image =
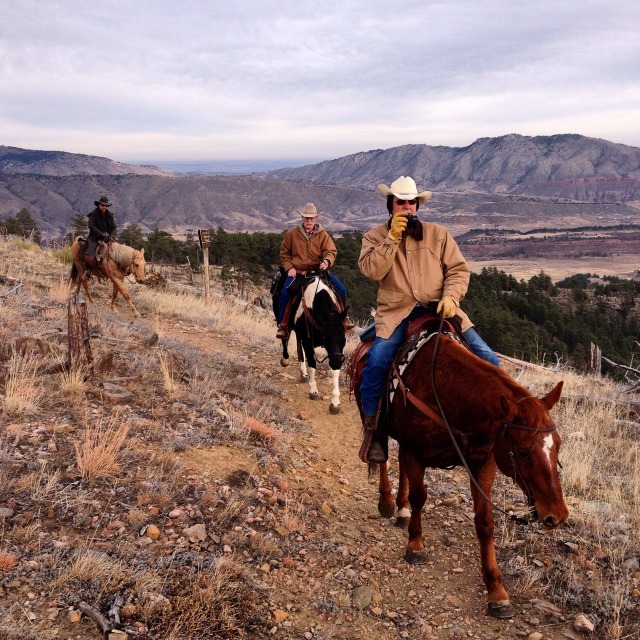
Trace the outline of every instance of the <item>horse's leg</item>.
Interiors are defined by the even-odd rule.
[[[316,380],[316,365],[315,354],[313,344],[310,338],[308,338],[303,340],[304,353],[306,358],[309,372],[309,398],[313,400],[318,400],[322,398],[318,391]]]
[[[300,369],[301,379],[303,381],[307,381],[309,376],[305,359],[305,352],[303,348],[302,340],[299,336],[303,335],[300,330],[296,330],[296,344],[298,361]]]
[[[408,496],[411,509],[411,515],[409,520],[408,531],[409,538],[405,555],[406,561],[411,564],[425,564],[427,558],[422,537],[422,510],[427,498],[427,494],[424,484],[424,475],[425,467],[407,452],[406,448],[401,447],[399,453],[400,468],[407,478],[409,489]]]
[[[340,368],[336,369],[331,369],[332,383],[332,390],[330,403],[329,410],[331,414],[339,414],[341,409],[340,404],[340,395],[339,386]]]
[[[389,477],[389,462],[378,464],[379,470],[379,493],[378,510],[381,516],[385,518],[390,518],[394,516],[395,511],[390,480]]]
[[[113,293],[111,302],[111,306],[112,310],[116,311],[115,304],[118,292],[119,292],[129,305],[135,317],[140,317],[140,314],[134,305],[128,292],[124,286],[123,282],[115,278],[112,280],[113,284]]]
[[[282,349],[281,366],[285,367],[289,365],[289,357],[288,346],[289,338],[287,337],[286,339],[282,339]]]
[[[488,614],[497,618],[512,618],[515,614],[515,610],[509,601],[509,596],[503,585],[501,573],[496,560],[494,533],[494,522],[491,504],[480,492],[472,481],[471,486],[475,516],[474,521],[480,548],[482,575],[488,594]],[[477,468],[470,469],[485,495],[489,498],[496,473],[496,463],[492,457]]]
[[[411,510],[409,506],[409,487],[407,475],[404,469],[403,465],[399,465],[399,484],[396,499],[396,526],[404,529],[408,527],[411,514]]]

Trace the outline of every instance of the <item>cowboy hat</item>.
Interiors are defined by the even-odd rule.
[[[318,214],[316,207],[313,203],[307,203],[301,210],[297,209],[298,213],[303,217],[316,217]]]
[[[98,200],[93,202],[95,206],[104,205],[108,208],[108,207],[112,206],[112,204],[107,197],[108,196],[103,196]]]
[[[411,177],[399,176],[389,187],[382,183],[378,184],[377,188],[383,197],[387,197],[393,194],[396,198],[406,200],[417,199],[421,205],[431,198],[433,192],[425,191],[418,193],[415,181]]]

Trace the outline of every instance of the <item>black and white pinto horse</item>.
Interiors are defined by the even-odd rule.
[[[323,347],[327,352],[328,356],[319,362],[328,359],[332,375],[332,390],[329,411],[333,414],[340,413],[339,374],[345,358],[343,353],[346,342],[345,325],[347,310],[342,310],[334,290],[328,286],[323,277],[315,275],[306,278],[301,300],[290,326],[295,332],[298,358],[302,378],[309,381],[309,399],[317,400],[321,398],[316,383],[316,362],[315,347]],[[283,346],[281,364],[286,367],[289,363],[288,338],[282,340]]]

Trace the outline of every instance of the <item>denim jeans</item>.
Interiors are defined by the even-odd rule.
[[[294,279],[294,277],[287,276],[284,282],[283,288],[280,295],[279,304],[279,312],[278,321],[281,322],[283,317],[285,308],[291,297],[288,287]],[[334,275],[329,273],[329,278],[346,306],[346,286]]]
[[[363,370],[360,391],[361,408],[364,415],[371,416],[375,415],[382,390],[386,381],[388,372],[398,349],[403,342],[407,325],[413,319],[428,312],[422,306],[416,306],[409,315],[398,325],[389,338],[376,337],[374,343],[368,352],[367,361]],[[472,327],[463,333],[473,353],[479,357],[499,367],[499,360],[495,354]]]

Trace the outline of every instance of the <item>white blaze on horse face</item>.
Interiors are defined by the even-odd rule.
[[[553,447],[553,439],[552,434],[548,434],[543,441],[543,451],[546,455],[549,466],[551,469],[551,451]]]

